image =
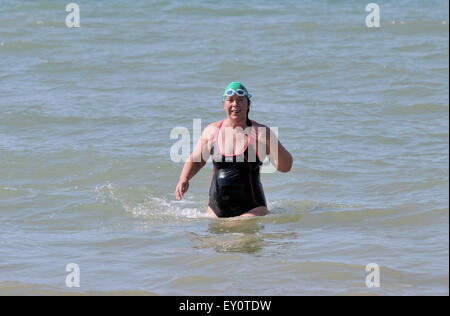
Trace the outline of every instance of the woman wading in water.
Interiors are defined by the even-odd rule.
[[[260,181],[260,168],[266,156],[277,170],[284,172],[290,171],[293,161],[292,157],[269,128],[248,118],[251,95],[240,82],[232,82],[226,88],[223,97],[226,118],[208,125],[203,132],[199,141],[184,166],[175,190],[176,199],[180,200],[189,188],[189,182],[206,163],[211,155],[214,167],[209,193],[208,213],[218,217],[232,217],[239,216],[243,217],[262,216],[267,214],[268,210],[262,185]]]

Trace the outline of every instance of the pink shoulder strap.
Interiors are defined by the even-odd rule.
[[[255,150],[256,152],[256,145],[254,140],[252,136],[252,130],[250,130],[249,141],[248,140],[249,144],[251,144]],[[254,128],[254,124],[253,120],[250,120],[252,124],[253,125],[249,127],[252,129]]]

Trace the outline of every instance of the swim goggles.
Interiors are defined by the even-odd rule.
[[[223,96],[224,101],[226,97],[231,97],[236,94],[236,95],[241,96],[246,96],[251,97],[246,90],[242,89],[236,89],[236,90],[229,88],[231,89],[227,90]]]

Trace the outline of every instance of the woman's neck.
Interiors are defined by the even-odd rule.
[[[225,125],[233,128],[234,130],[237,127],[241,127],[243,129],[247,128],[247,121],[246,119],[242,120],[235,120],[228,118],[225,121]]]

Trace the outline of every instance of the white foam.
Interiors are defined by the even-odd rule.
[[[119,191],[113,183],[107,182],[106,184],[97,186],[94,191],[97,195],[97,200],[104,203],[111,201],[121,206],[125,211],[130,213],[137,217],[166,219],[175,218],[186,218],[190,219],[199,218],[206,218],[210,216],[205,212],[201,212],[197,206],[196,208],[197,203],[185,196],[182,201],[178,201],[163,197],[156,197],[149,193],[143,202],[132,205],[122,197]]]

